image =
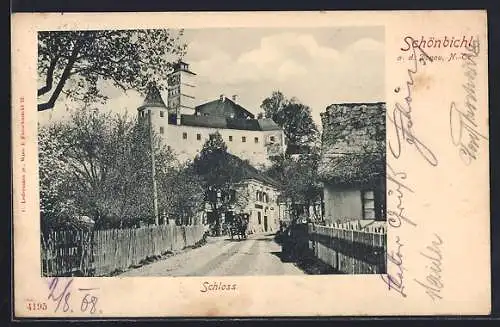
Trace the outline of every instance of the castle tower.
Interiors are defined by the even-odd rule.
[[[150,123],[154,131],[163,138],[165,138],[168,125],[168,110],[155,83],[151,82],[153,83],[149,83],[148,88],[147,94],[143,103],[138,109],[139,120],[145,121],[149,124]]]
[[[168,88],[168,105],[169,113],[177,116],[177,124],[180,124],[180,114],[186,114],[191,115],[195,113],[195,98],[196,78],[196,74],[189,70],[189,65],[182,61],[178,61],[174,66],[172,72],[167,76]]]

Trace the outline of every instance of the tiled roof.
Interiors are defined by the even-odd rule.
[[[261,130],[258,121],[254,119],[246,119],[230,118],[226,118],[227,126],[227,128],[231,129],[250,130]]]
[[[181,115],[181,125],[188,126],[243,130],[258,131],[269,131],[282,129],[271,119],[253,119],[254,115],[242,107],[227,98],[223,101],[219,100],[212,101],[196,107],[196,115]],[[167,108],[157,87],[154,83],[150,83],[148,87],[148,92],[143,103],[138,109],[139,111],[145,107],[156,107]],[[168,122],[175,125],[175,119]]]
[[[249,162],[231,154],[228,155],[240,166],[243,171],[243,179],[254,179],[265,184],[267,184],[280,189],[281,184],[263,172],[260,171],[249,163]]]
[[[196,106],[195,109],[196,113],[200,115],[204,115],[221,116],[232,118],[254,118],[254,115],[246,109],[227,98],[215,100]]]
[[[215,128],[226,128],[227,124],[225,117],[213,116],[207,116],[187,115],[181,115],[181,125],[188,126],[208,127]]]
[[[142,108],[147,106],[152,107],[162,107],[166,108],[166,106],[157,87],[155,83],[150,83],[148,86],[148,91],[144,101],[141,107],[139,107],[139,111]]]
[[[205,116],[193,115],[181,115],[181,125],[188,126],[207,127],[211,128],[232,129],[240,130],[263,131],[279,130],[282,129],[270,119],[245,119],[231,118],[220,116],[213,116],[209,115]]]

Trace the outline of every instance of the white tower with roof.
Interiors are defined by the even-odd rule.
[[[168,87],[168,97],[167,104],[170,114],[175,115],[178,125],[180,122],[180,115],[193,115],[195,111],[196,100],[195,96],[196,82],[196,74],[189,70],[189,65],[181,60],[174,65],[173,70],[167,77]]]
[[[166,136],[168,125],[168,109],[164,102],[158,89],[155,83],[151,82],[148,86],[147,94],[143,103],[137,110],[138,110],[139,119],[143,120],[149,123],[155,133],[159,135],[163,138],[167,137]]]

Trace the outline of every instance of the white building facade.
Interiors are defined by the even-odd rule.
[[[271,183],[255,178],[247,178],[236,189],[236,204],[234,208],[234,213],[245,213],[249,215],[248,233],[259,233],[276,232],[279,228],[279,213],[278,198],[279,192],[276,186]]]
[[[270,119],[255,119],[253,114],[235,102],[236,98],[230,99],[222,95],[216,100],[196,106],[194,92],[196,74],[191,72],[187,64],[180,62],[169,76],[167,107],[159,91],[153,84],[150,88],[143,105],[138,108],[139,117],[144,118],[150,117],[153,130],[162,137],[166,145],[170,147],[180,162],[194,159],[210,136],[217,132],[221,134],[228,148],[228,152],[245,160],[257,167],[265,167],[270,165],[269,157],[276,156],[284,153],[286,146],[283,130]]]

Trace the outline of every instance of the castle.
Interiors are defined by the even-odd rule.
[[[285,150],[285,140],[283,130],[270,119],[256,119],[254,115],[237,103],[237,96],[232,96],[231,100],[223,95],[212,101],[196,105],[196,74],[189,70],[189,65],[183,61],[179,61],[174,65],[173,70],[168,76],[168,90],[167,103],[165,103],[158,89],[154,84],[150,85],[143,104],[138,109],[139,118],[150,117],[152,127],[172,150],[179,161],[183,162],[193,159],[199,152],[210,135],[217,132],[221,135],[227,146],[228,152],[250,162],[255,167],[265,167],[270,165],[269,157],[281,155]]]
[[[169,146],[178,160],[184,162],[194,159],[210,136],[217,132],[221,135],[226,144],[229,153],[244,160],[248,160],[250,165],[245,170],[246,177],[236,187],[237,197],[246,198],[245,204],[233,206],[223,216],[241,212],[249,214],[249,222],[248,229],[250,233],[274,231],[278,229],[280,217],[278,202],[278,188],[275,182],[267,177],[255,168],[262,168],[271,165],[270,157],[284,154],[286,145],[283,131],[272,119],[256,119],[254,115],[237,103],[236,95],[230,99],[222,95],[217,99],[209,102],[196,105],[195,91],[196,87],[196,74],[190,71],[187,63],[179,61],[168,76],[167,103],[165,103],[159,90],[154,84],[150,84],[144,102],[138,109],[139,119],[149,119],[152,128],[162,139],[165,145]],[[210,208],[206,208],[204,222],[211,220],[212,213]]]

